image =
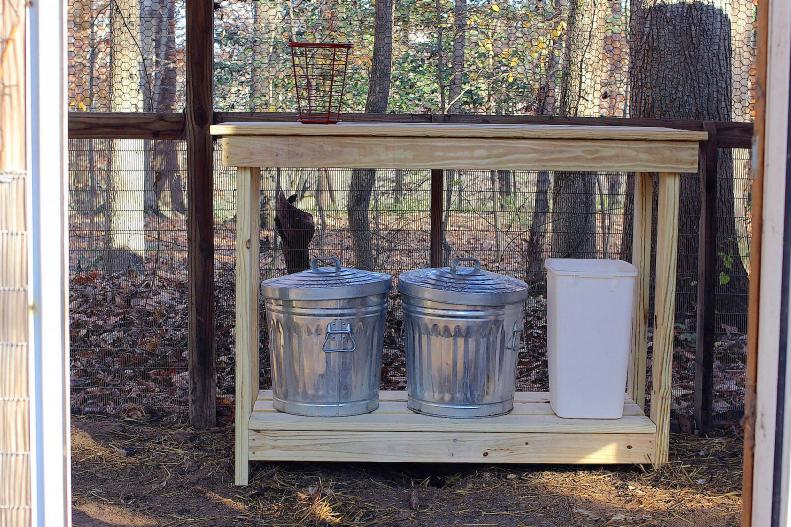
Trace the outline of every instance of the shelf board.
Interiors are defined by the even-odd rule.
[[[447,419],[416,414],[407,409],[405,392],[384,391],[380,393],[380,408],[369,414],[346,417],[303,417],[278,412],[273,408],[271,391],[260,391],[250,419],[250,460],[265,460],[408,462],[604,463],[650,463],[655,450],[655,426],[633,401],[625,400],[624,417],[616,420],[596,419],[565,419],[555,416],[548,404],[548,394],[537,392],[520,392],[516,395],[514,412],[503,416],[473,419]]]

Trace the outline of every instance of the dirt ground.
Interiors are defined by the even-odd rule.
[[[739,520],[742,440],[732,431],[720,437],[704,438],[681,434],[671,437],[671,463],[656,472],[649,467],[590,467],[494,465],[305,463],[254,463],[249,487],[233,486],[233,429],[228,426],[198,433],[187,426],[100,416],[74,416],[72,423],[72,476],[75,526],[344,526],[472,526],[476,527],[677,526],[737,526]]]

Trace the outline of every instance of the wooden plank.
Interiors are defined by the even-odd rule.
[[[188,308],[189,391],[190,422],[195,428],[215,427],[216,421],[215,328],[214,305],[214,237],[213,214],[213,147],[209,129],[212,120],[213,44],[213,0],[196,0],[188,3],[186,11],[186,125],[188,172],[187,182],[188,276],[189,285]]]
[[[672,376],[672,364],[674,345],[675,302],[680,184],[680,174],[662,174],[659,179],[657,231],[655,300],[654,319],[651,414],[651,419],[657,426],[656,454],[653,459],[656,467],[668,462]]]
[[[222,138],[224,164],[231,166],[254,166],[296,168],[332,167],[355,168],[454,169],[486,169],[596,171],[649,171],[696,172],[698,164],[698,145],[694,142],[670,141],[648,141],[504,139],[378,137],[300,137],[298,141],[293,137],[258,137],[240,136]]]
[[[549,403],[549,392],[528,392],[516,391],[514,397],[515,404],[545,403]],[[396,401],[407,402],[407,392],[403,390],[380,390],[379,395],[380,401]],[[272,399],[272,390],[260,390],[256,398],[260,401]],[[625,395],[625,404],[635,403],[632,399]]]
[[[185,139],[185,115],[181,113],[130,113],[70,112],[68,120],[68,134],[70,139],[114,139],[118,138],[141,139]]]
[[[502,416],[477,419],[445,419],[418,414],[410,411],[402,401],[382,401],[378,410],[368,414],[354,416],[329,418],[299,416],[278,412],[273,408],[271,398],[257,401],[249,422],[250,430],[277,430],[383,432],[411,431],[416,432],[499,432],[553,432],[574,434],[585,433],[615,434],[620,433],[637,433],[654,434],[657,428],[634,403],[626,404],[625,411],[626,415],[620,419],[564,419],[556,416],[547,403],[529,403],[517,404],[513,412]]]
[[[528,139],[640,140],[653,141],[705,141],[708,137],[707,132],[656,127],[558,125],[534,124],[485,124],[451,123],[444,124],[383,122],[352,122],[342,123],[332,126],[294,122],[243,122],[216,124],[211,127],[211,134],[217,136],[281,136],[356,137],[422,137],[447,138]]]
[[[444,177],[444,171],[440,169],[431,169],[431,176],[430,199],[430,266],[434,268],[438,268],[442,266],[443,255],[442,234],[443,197]]]
[[[400,432],[348,432],[304,431],[270,431],[250,432],[250,459],[287,461],[400,462],[507,463],[597,464],[620,463],[651,463],[656,446],[654,434],[592,434],[514,433]]]
[[[385,114],[357,113],[344,113],[343,122],[453,123],[484,124],[535,124],[558,125],[662,127],[686,130],[704,131],[703,121],[680,119],[627,118],[615,117],[567,117],[526,115],[448,114],[424,114],[391,113]],[[721,148],[749,148],[754,124],[746,122],[713,122],[717,128],[717,142]],[[296,113],[284,112],[215,112],[215,123],[274,121],[285,121],[294,122],[298,120]]]
[[[653,190],[653,177],[651,173],[634,173],[634,202],[632,256],[632,262],[638,270],[633,311],[632,341],[627,394],[643,409],[645,404],[645,391],[647,360],[647,334],[649,311],[649,298],[651,258],[651,241]]]
[[[708,433],[712,427],[713,381],[713,356],[715,337],[716,293],[718,282],[716,271],[717,255],[717,203],[718,149],[716,144],[707,141],[701,145],[702,170],[700,172],[700,193],[701,197],[698,238],[698,283],[697,287],[695,379],[694,386],[694,413],[698,429],[704,433]]]
[[[237,171],[236,271],[235,342],[236,364],[235,377],[235,446],[236,450],[235,481],[237,485],[246,485],[248,480],[248,421],[258,393],[259,345],[259,294],[260,186],[261,178],[260,169],[239,167]]]
[[[748,299],[747,350],[745,381],[744,417],[742,421],[744,443],[743,454],[742,505],[741,523],[742,527],[749,527],[753,525],[752,521],[754,490],[756,403],[756,391],[759,347],[758,343],[761,276],[761,256],[763,244],[764,184],[764,162],[766,107],[766,95],[769,12],[769,2],[759,2],[757,8],[757,40],[755,122],[755,130],[752,167],[751,236],[750,273]]]
[[[554,415],[549,402],[532,402],[528,403],[515,401],[514,408],[510,415],[522,416],[527,415]],[[375,413],[380,414],[404,414],[402,415],[414,414],[406,406],[405,401],[396,401],[380,400],[380,406]],[[271,397],[271,391],[267,391],[268,397],[257,399],[252,412],[272,413],[279,412],[273,408]],[[624,416],[643,416],[644,412],[637,404],[631,401],[625,401],[624,406]],[[364,419],[364,417],[354,416],[355,417],[333,418],[334,421],[342,421],[346,419]],[[268,419],[271,417],[261,417],[261,419]]]
[[[31,310],[32,292],[28,274],[32,245],[33,228],[28,222],[29,204],[36,200],[27,193],[35,188],[27,172],[26,121],[27,116],[25,63],[27,10],[23,0],[3,1],[4,10],[0,16],[0,63],[0,151],[0,381],[0,489],[0,524],[12,526],[31,526],[31,458],[41,463],[43,459],[40,452],[31,457],[31,431],[30,410],[31,387],[29,382],[34,350],[38,349],[31,340],[29,322],[34,316],[41,322],[40,309]],[[47,226],[56,229],[59,223],[58,210],[50,210]],[[50,173],[51,183],[57,185],[61,176]],[[52,116],[53,127],[62,121]],[[57,304],[47,308],[57,312]],[[48,328],[47,332],[54,332],[56,328]]]

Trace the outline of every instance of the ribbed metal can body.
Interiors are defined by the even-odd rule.
[[[408,388],[408,407],[416,412],[443,417],[468,418],[500,415],[512,411],[515,388],[516,370],[524,320],[523,303],[500,306],[475,306],[457,305],[405,297],[403,301]]]
[[[400,274],[398,288],[402,295],[407,371],[408,407],[416,412],[443,417],[469,418],[499,415],[510,412],[513,408],[517,364],[524,323],[524,303],[528,295],[528,285],[523,281],[481,269],[479,260],[472,258],[455,258],[449,267],[412,270]],[[473,266],[460,266],[469,262]]]
[[[363,297],[318,301],[266,299],[266,305],[274,405],[275,409],[288,413],[310,416],[346,416],[367,413],[377,409],[387,302],[387,294],[377,294]]]
[[[319,257],[312,259],[308,270],[263,281],[261,290],[265,300],[268,330],[274,408],[282,412],[310,416],[346,416],[366,413],[377,409],[388,294],[392,286],[391,275],[343,267],[336,257]]]

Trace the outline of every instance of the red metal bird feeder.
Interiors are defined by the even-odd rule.
[[[291,50],[293,71],[297,97],[299,119],[302,123],[325,124],[334,124],[338,122],[341,113],[349,51],[353,45],[349,43],[311,43],[290,41],[289,46]]]

